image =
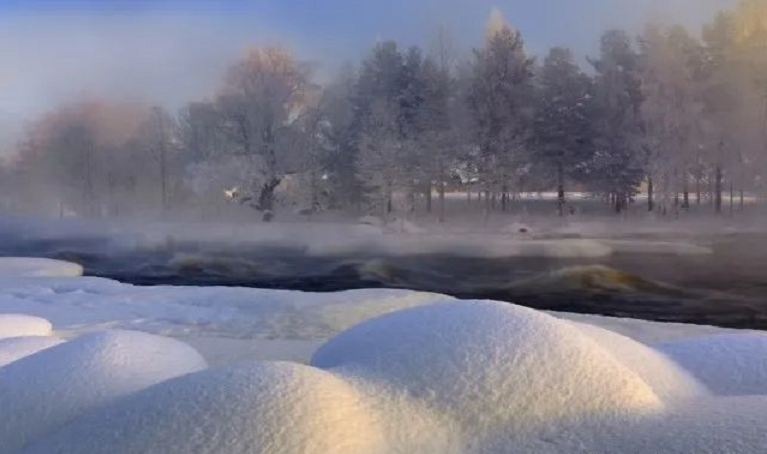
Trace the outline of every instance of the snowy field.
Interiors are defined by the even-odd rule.
[[[441,295],[397,290],[367,290],[328,294],[234,288],[137,287],[104,279],[73,276],[72,266],[47,260],[0,261],[0,407],[0,454],[35,453],[206,453],[478,453],[760,453],[767,444],[763,424],[767,415],[767,337],[760,333],[536,311],[504,303],[458,301]]]

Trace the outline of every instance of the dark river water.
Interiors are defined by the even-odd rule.
[[[468,299],[489,299],[506,301],[541,309],[754,329],[767,329],[767,255],[763,252],[767,234],[722,234],[696,240],[713,250],[713,254],[689,255],[660,251],[652,253],[625,252],[599,258],[528,258],[488,259],[459,257],[446,254],[407,257],[359,254],[345,257],[319,257],[306,254],[301,248],[230,246],[200,242],[169,242],[166,247],[147,250],[111,250],[105,239],[34,240],[27,238],[6,238],[0,246],[0,255],[56,258],[77,262],[84,266],[87,275],[104,277],[139,285],[237,286],[326,292],[362,288],[401,288],[437,292]]]

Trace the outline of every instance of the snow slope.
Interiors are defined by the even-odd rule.
[[[376,421],[378,417],[363,395],[351,385],[329,373],[317,369],[286,363],[248,364],[211,370],[170,381],[137,394],[105,410],[83,419],[60,434],[30,449],[27,453],[116,454],[142,453],[187,454],[243,453],[284,454],[334,454],[383,453],[385,445],[384,434]]]
[[[64,261],[40,258],[0,257],[0,276],[7,277],[73,277],[82,276],[83,272],[83,267],[77,264]]]
[[[51,334],[52,328],[52,323],[43,318],[28,315],[16,314],[0,314],[0,339],[27,336],[46,336]]]
[[[323,452],[491,454],[526,453],[760,453],[766,445],[767,390],[762,335],[714,328],[567,314],[548,314],[503,303],[455,301],[440,295],[390,290],[375,290],[322,294],[249,289],[136,287],[107,280],[82,278],[0,278],[0,312],[27,313],[52,320],[56,335],[70,340],[0,367],[0,454],[35,453],[258,453]],[[242,363],[204,370],[205,362],[193,349],[174,340],[141,333],[114,332],[85,334],[107,328],[128,328],[175,337],[195,346],[215,364]],[[306,361],[318,346],[311,366],[281,363],[253,363],[253,359]]]
[[[643,413],[661,410],[662,403],[649,386],[634,373],[570,324],[536,311],[506,304],[489,302],[455,302],[403,311],[366,322],[341,334],[321,347],[311,360],[315,366],[382,382],[408,392],[411,396],[460,421],[467,430],[496,430],[500,427],[520,431],[585,414]]]
[[[79,416],[153,384],[178,376],[203,369],[206,365],[204,359],[194,350],[178,341],[138,332],[113,331],[92,333],[26,357],[0,368],[0,440],[0,454],[14,453],[27,444],[56,429]]]
[[[713,336],[685,339],[673,342],[660,343],[654,347],[669,356],[695,376],[713,392],[720,396],[767,395],[767,334],[723,334]]]
[[[61,344],[62,340],[56,337],[50,336],[28,336],[26,337],[17,337],[0,339],[0,367],[4,366],[18,360],[43,350]]]

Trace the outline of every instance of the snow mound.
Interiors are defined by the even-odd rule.
[[[584,323],[570,322],[584,334],[591,338],[606,350],[610,352],[616,360],[634,372],[650,386],[656,395],[666,402],[686,400],[708,395],[707,389],[676,363],[660,352],[629,338],[603,328]]]
[[[26,337],[20,337],[0,339],[0,368],[18,360],[62,343],[62,340],[55,337],[45,336],[30,336]]]
[[[32,446],[24,453],[119,454],[146,453],[179,454],[253,453],[266,454],[373,454],[385,452],[385,432],[373,407],[369,405],[364,395],[347,382],[319,369],[288,363],[252,363],[200,372],[163,383],[135,394],[113,405],[88,415],[51,437]]]
[[[727,334],[680,340],[672,342],[657,344],[656,348],[668,355],[709,388],[714,394],[726,396],[767,395],[767,335],[759,334]]]
[[[499,430],[521,433],[561,421],[594,418],[617,414],[646,414],[662,409],[663,403],[643,380],[570,323],[536,311],[507,304],[491,302],[454,302],[410,309],[367,321],[333,338],[315,353],[312,365],[406,391],[410,396],[454,420],[469,433],[484,434]]]
[[[0,314],[0,339],[29,336],[49,336],[52,332],[52,324],[47,320],[39,317],[17,314]]]
[[[39,258],[4,257],[0,259],[0,277],[77,277],[82,276],[83,272],[82,266],[74,263],[58,260]]]
[[[206,368],[205,360],[189,346],[174,340],[143,333],[122,331],[111,331],[88,334],[14,362],[0,369],[0,441],[0,454],[16,453],[27,444],[85,413],[136,391],[169,379]]]

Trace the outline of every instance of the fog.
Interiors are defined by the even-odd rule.
[[[6,2],[0,9],[0,147],[3,158],[0,207],[5,213],[27,216],[254,222],[356,222],[362,217],[387,227],[400,223],[400,230],[428,230],[452,223],[502,226],[526,220],[529,203],[555,223],[580,214],[673,218],[705,216],[751,219],[761,211],[767,190],[767,169],[764,92],[767,61],[763,52],[767,6],[760,0],[535,1],[444,1],[363,3],[348,0],[332,2]]]
[[[0,153],[11,154],[25,124],[44,112],[80,96],[105,97],[161,104],[175,110],[187,102],[213,95],[226,67],[248,46],[274,42],[291,46],[302,58],[320,62],[323,73],[332,73],[342,62],[360,59],[378,39],[394,39],[406,45],[427,43],[432,29],[441,23],[451,28],[464,52],[479,43],[484,22],[492,7],[499,7],[524,34],[533,53],[542,53],[550,46],[565,44],[574,48],[581,58],[596,52],[600,33],[607,28],[619,27],[638,32],[646,18],[661,17],[697,28],[717,10],[733,5],[737,0],[591,0],[575,3],[562,0],[531,1],[445,0],[378,2],[343,1],[273,2],[258,1],[210,2],[138,2],[109,2],[109,7],[100,2],[45,1],[5,2],[0,11]]]

